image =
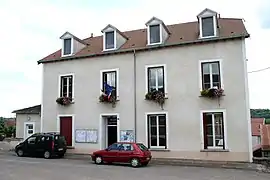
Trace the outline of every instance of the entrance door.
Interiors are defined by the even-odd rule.
[[[72,117],[60,117],[60,134],[64,136],[65,136],[67,144],[67,146],[72,146]]]
[[[29,137],[35,133],[34,130],[34,123],[25,123],[25,139]]]
[[[117,131],[118,133],[117,124],[117,116],[110,116],[108,117],[107,118],[107,139],[106,137],[107,141],[107,147],[117,142],[117,133],[118,135]]]

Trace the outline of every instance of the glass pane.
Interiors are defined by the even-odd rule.
[[[165,137],[166,133],[166,126],[159,126],[159,135],[164,135]]]
[[[207,89],[211,88],[211,87],[210,83],[204,83],[203,85],[203,89]]]
[[[209,146],[213,146],[213,136],[209,135],[207,137],[207,145]]]
[[[33,129],[33,125],[30,124],[26,126],[28,126],[28,129]]]
[[[219,74],[219,63],[217,62],[213,63],[211,63],[212,67],[212,74]]]
[[[158,81],[158,85],[159,89],[161,87],[163,87],[164,80],[163,73],[163,68],[157,68]]]
[[[151,116],[149,117],[150,119],[150,125],[152,126],[156,126],[157,124],[156,118],[158,117],[154,116]]]
[[[150,43],[156,43],[160,42],[160,25],[154,25],[150,26]]]
[[[33,134],[33,130],[28,130],[28,134]]]
[[[159,120],[159,125],[166,125],[166,116],[164,115],[160,115],[162,116],[158,116]]]
[[[156,137],[157,133],[157,127],[155,125],[154,127],[150,127],[150,131],[151,135],[155,135]]]
[[[203,68],[203,75],[206,74],[210,74],[210,64],[208,63],[204,63],[202,64]]]
[[[213,129],[212,125],[207,125],[206,128],[207,128],[206,131],[207,135],[213,135]]]
[[[214,74],[213,76],[212,74],[213,82],[219,82],[219,78],[220,79],[218,74]]]
[[[114,32],[106,32],[106,49],[110,49],[114,48]]]
[[[210,74],[206,74],[208,75],[203,75],[203,80],[204,82],[202,83],[210,83]]]
[[[166,136],[159,136],[159,146],[166,146]]]
[[[214,115],[215,119],[215,141],[216,139],[215,145],[218,146],[223,146],[224,133],[223,132],[223,117],[222,113],[217,113]]]
[[[155,136],[151,136],[151,146],[157,146],[157,137]]]
[[[155,68],[150,68],[149,71],[149,83],[150,91],[155,90],[156,90],[157,85],[156,84],[156,79],[157,75],[156,77],[157,71]]]
[[[63,81],[62,89],[63,87],[62,94],[63,97],[67,96],[67,78],[66,77],[62,77],[62,83]]]
[[[73,81],[72,83],[72,77],[71,77],[67,80],[69,80],[69,92],[68,97],[72,97],[72,85]]]
[[[64,39],[64,53],[62,54],[66,55],[71,53],[71,39]]]
[[[203,37],[209,36],[213,36],[214,34],[214,28],[213,21],[213,17],[204,17],[206,18],[202,18],[202,33]]]

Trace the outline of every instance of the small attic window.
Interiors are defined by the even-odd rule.
[[[72,39],[71,38],[68,38],[63,40],[64,41],[63,44],[63,55],[68,55],[72,54]]]
[[[113,31],[109,31],[111,32],[105,32],[105,49],[107,50],[116,48],[115,47],[115,32]]]
[[[209,17],[202,17],[201,21],[202,25],[201,23],[202,31],[202,37],[209,37],[214,36],[216,35],[215,30],[216,26],[215,28],[214,17],[215,16],[211,16]]]
[[[160,24],[156,24],[158,25],[149,25],[149,44],[156,44],[161,42],[160,26]]]

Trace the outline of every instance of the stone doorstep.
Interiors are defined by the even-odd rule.
[[[252,163],[240,162],[217,161],[201,160],[180,159],[174,158],[152,158],[151,163],[151,164],[156,165],[161,165],[182,166],[188,166],[199,167],[218,168],[235,169],[242,170],[246,170],[270,173],[270,167],[266,167],[265,165]],[[73,153],[66,152],[65,158],[70,159],[83,160],[87,160],[91,161],[91,154]]]

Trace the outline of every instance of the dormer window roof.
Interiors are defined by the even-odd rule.
[[[146,23],[147,29],[147,43],[148,45],[152,45],[161,44],[165,42],[168,37],[170,33],[168,29],[162,20],[159,19],[155,17],[153,17]]]
[[[128,38],[127,39],[126,35],[121,32],[115,27],[109,24],[101,31],[103,34],[103,51],[115,50],[119,48],[126,42]]]
[[[218,34],[217,27],[218,29],[217,22],[217,12],[211,10],[206,8],[206,9],[201,12],[197,17],[198,17],[199,24],[200,38],[207,38],[216,37]]]
[[[61,52],[62,57],[69,56],[73,55],[74,54],[87,45],[89,45],[77,37],[72,34],[68,32],[65,32],[60,38],[62,41],[62,48]],[[76,45],[76,46],[74,45],[75,43]]]

